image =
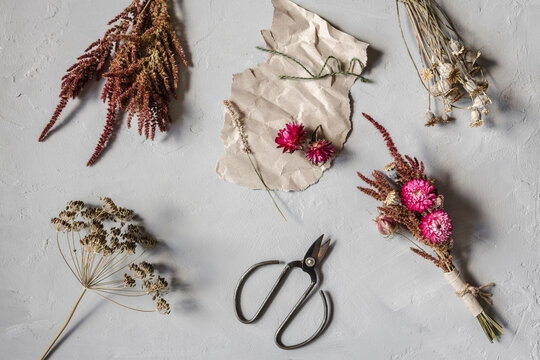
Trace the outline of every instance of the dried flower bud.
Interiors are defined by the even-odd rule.
[[[468,79],[464,85],[465,90],[470,93],[475,93],[478,86],[476,82],[474,80],[470,79]]]
[[[436,83],[436,89],[440,95],[444,95],[451,90],[451,86],[450,82],[446,79],[442,79]]]
[[[437,69],[441,77],[447,79],[454,68],[454,67],[452,64],[448,63],[442,63],[437,66]]]
[[[383,202],[384,207],[385,206],[396,205],[400,205],[401,203],[401,199],[397,192],[393,190],[391,191],[390,191]]]
[[[425,120],[425,125],[423,126],[429,127],[433,126],[438,123],[438,119],[435,116],[433,112],[429,111],[428,110],[425,114],[424,118]]]
[[[442,209],[444,205],[444,196],[439,194],[434,203],[434,208],[438,209]]]
[[[472,106],[474,108],[485,108],[488,103],[489,103],[489,99],[484,93],[477,95],[474,99]]]
[[[476,51],[467,51],[465,55],[465,60],[468,64],[473,65],[479,57],[480,57],[481,53]]]
[[[391,171],[395,170],[395,166],[396,167],[394,162],[392,162],[388,164],[384,167],[384,169],[382,170],[387,171]]]
[[[376,219],[376,223],[377,229],[379,233],[385,236],[390,236],[394,234],[396,230],[397,226],[396,222],[390,217],[386,215],[382,214],[380,214]]]
[[[453,39],[451,39],[450,42],[450,46],[453,55],[458,56],[465,52],[465,48],[464,47],[460,42]]]
[[[480,111],[478,109],[474,108],[471,112],[471,120],[470,127],[475,128],[479,127],[483,125],[483,120],[482,120]]]

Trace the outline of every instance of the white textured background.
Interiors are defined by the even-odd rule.
[[[169,317],[137,313],[115,306],[90,293],[83,300],[52,359],[540,359],[540,254],[538,237],[540,214],[539,185],[539,31],[540,3],[535,0],[489,1],[441,0],[470,47],[480,48],[489,67],[490,95],[494,101],[487,125],[479,129],[469,129],[467,112],[459,113],[455,124],[429,129],[422,127],[426,98],[403,46],[396,23],[394,0],[298,0],[299,4],[320,14],[339,28],[373,45],[369,66],[372,84],[356,83],[351,93],[354,100],[353,130],[343,152],[318,184],[301,193],[277,194],[290,220],[282,222],[264,192],[250,191],[220,180],[213,170],[223,147],[219,135],[222,122],[222,100],[228,96],[232,74],[263,61],[264,55],[253,48],[263,43],[258,30],[270,27],[272,8],[269,0],[186,0],[173,2],[178,19],[183,19],[182,32],[192,63],[185,98],[173,104],[174,123],[168,134],[151,144],[122,125],[114,142],[93,168],[84,166],[101,132],[105,115],[97,83],[84,92],[84,100],[71,102],[57,128],[43,144],[36,141],[56,105],[61,76],[90,42],[102,35],[106,22],[127,5],[128,1],[80,0],[16,1],[0,0],[0,145],[2,153],[0,161],[0,357],[4,359],[36,359],[64,321],[80,290],[58,254],[49,221],[70,198],[94,201],[105,194],[140,213],[149,229],[169,247],[157,255],[172,268],[176,291],[168,297],[174,310]],[[507,329],[500,344],[490,344],[477,324],[434,266],[409,252],[407,243],[399,239],[384,240],[376,233],[373,221],[376,203],[357,191],[356,169],[367,172],[390,161],[378,133],[359,114],[364,110],[388,127],[401,151],[423,158],[447,199],[447,209],[455,221],[456,261],[469,280],[479,284],[495,280],[493,313]],[[260,323],[250,326],[239,323],[233,313],[232,294],[238,277],[252,263],[269,258],[297,259],[321,232],[333,238],[337,244],[324,265],[324,288],[330,292],[334,303],[334,319],[324,336],[308,347],[286,353],[273,345],[273,333],[307,280],[295,273]],[[315,296],[288,334],[290,340],[309,334],[319,320],[322,308]],[[266,290],[251,283],[251,294],[260,297]],[[267,281],[280,270],[266,271]]]

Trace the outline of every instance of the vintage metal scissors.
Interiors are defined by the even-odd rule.
[[[327,297],[323,290],[319,291],[323,303],[324,309],[323,320],[314,334],[304,341],[293,345],[285,345],[281,340],[283,333],[299,311],[306,302],[318,281],[317,269],[326,254],[330,244],[330,239],[322,244],[323,235],[321,235],[311,246],[302,260],[293,261],[286,264],[279,277],[253,317],[248,320],[243,314],[240,300],[242,289],[247,279],[254,271],[263,266],[283,263],[282,261],[276,260],[264,261],[251,266],[241,277],[236,287],[234,296],[236,316],[242,323],[249,324],[254,322],[260,318],[279,290],[290,272],[294,268],[300,268],[310,276],[311,282],[303,294],[277,329],[274,339],[277,346],[283,349],[287,350],[299,348],[309,343],[314,340],[324,331],[328,324],[329,320],[329,311]]]

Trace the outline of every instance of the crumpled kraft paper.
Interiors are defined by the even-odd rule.
[[[293,120],[304,123],[309,136],[318,125],[322,126],[324,137],[332,142],[338,155],[351,129],[349,91],[356,78],[352,76],[338,75],[320,80],[299,80],[279,79],[280,75],[308,76],[301,67],[280,55],[261,53],[268,57],[265,63],[233,75],[230,100],[239,111],[247,134],[247,139],[257,166],[265,182],[270,189],[289,191],[303,190],[318,181],[325,170],[331,166],[331,161],[321,166],[312,165],[304,156],[304,152],[284,153],[276,148],[275,137],[280,129]],[[317,15],[302,8],[288,0],[273,0],[274,14],[271,29],[261,31],[268,48],[276,50],[298,59],[312,72],[318,72],[329,54],[341,60],[343,69],[347,68],[350,60],[356,56],[365,66],[367,62],[367,44],[335,28]],[[263,185],[253,170],[247,157],[241,150],[238,133],[232,122],[229,114],[225,114],[224,124],[221,135],[224,143],[225,152],[218,161],[216,170],[219,176],[228,181],[252,189],[264,189]],[[353,71],[358,73],[362,70],[356,65]]]

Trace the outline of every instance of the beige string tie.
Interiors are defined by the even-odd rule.
[[[455,292],[457,296],[462,297],[466,294],[470,293],[472,295],[477,298],[480,298],[488,304],[492,305],[492,300],[491,298],[493,294],[487,291],[483,291],[484,288],[495,286],[495,283],[491,282],[490,283],[477,287],[471,285],[467,283],[465,288],[464,288],[460,290],[456,290]]]

